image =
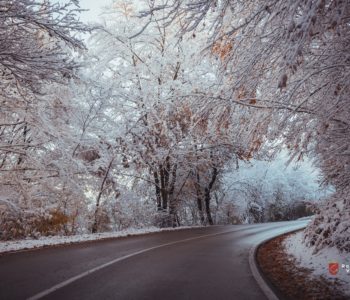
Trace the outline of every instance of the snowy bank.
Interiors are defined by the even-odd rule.
[[[303,242],[303,232],[298,232],[291,235],[285,239],[284,244],[287,254],[288,254],[295,258],[298,265],[304,268],[310,269],[311,273],[310,276],[317,277],[321,276],[331,282],[337,282],[341,285],[341,290],[345,295],[350,297],[350,257],[348,253],[341,252],[334,247],[321,249],[317,254],[313,254],[313,248],[307,248]],[[339,268],[335,275],[332,275],[329,270],[329,263],[333,263],[338,264]]]
[[[173,231],[179,230],[199,228],[204,226],[182,226],[184,227],[171,228],[167,228],[149,227],[140,229],[136,229],[132,228],[116,232],[110,232],[90,234],[85,234],[70,236],[61,236],[43,237],[36,239],[28,239],[12,241],[6,241],[0,242],[0,253],[23,250],[59,245],[77,243],[89,241],[93,241],[106,239],[113,238],[119,238],[123,237],[141,235],[160,232]]]

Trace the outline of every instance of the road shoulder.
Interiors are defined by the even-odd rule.
[[[110,232],[90,234],[80,234],[69,236],[58,236],[40,237],[36,239],[27,239],[8,241],[0,241],[0,255],[8,253],[25,251],[30,250],[36,250],[45,248],[50,247],[54,247],[91,242],[114,239],[118,239],[135,236],[140,236],[150,234],[154,234],[172,231],[187,230],[192,229],[205,228],[205,226],[180,226],[182,227],[168,228],[164,228],[152,227],[137,229],[132,228],[124,230],[114,232]]]
[[[300,300],[307,299],[349,299],[341,292],[339,282],[336,280],[331,281],[321,276],[316,277],[311,275],[312,271],[311,269],[298,265],[296,259],[287,253],[284,244],[285,240],[294,233],[287,233],[261,244],[256,250],[255,257],[259,266],[260,275],[266,282],[272,292],[277,298],[267,298],[270,299],[296,299]]]

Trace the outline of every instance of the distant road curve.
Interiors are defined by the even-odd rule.
[[[305,227],[309,219],[296,221],[246,225],[217,226],[159,233],[111,240],[107,240],[15,253],[11,253],[0,256],[0,299],[66,299],[125,299],[129,300],[138,299],[161,300],[202,299],[267,299],[255,280],[249,266],[249,250],[267,238]]]

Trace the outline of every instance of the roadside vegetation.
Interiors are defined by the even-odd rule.
[[[26,0],[0,1],[0,239],[5,240],[52,235],[69,235],[123,230],[130,228],[249,223],[286,220],[317,214],[305,232],[305,243],[317,251],[325,247],[336,247],[342,251],[350,251],[350,201],[348,196],[350,183],[349,29],[350,1],[316,0],[206,1],[113,1],[102,16],[103,21],[89,26],[79,21],[79,2],[73,0],[65,2]]]

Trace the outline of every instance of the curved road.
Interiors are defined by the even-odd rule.
[[[249,266],[249,250],[262,241],[279,234],[304,227],[308,221],[293,221],[250,225],[216,226],[210,227],[166,232],[118,239],[114,239],[7,254],[0,256],[0,299],[85,299],[153,299],[175,300],[188,299],[266,299],[254,278]]]

